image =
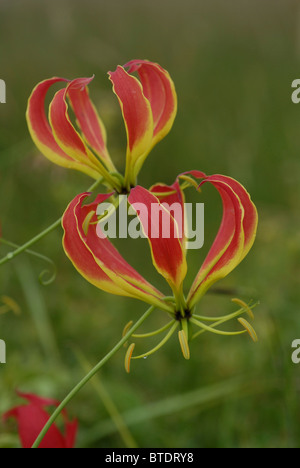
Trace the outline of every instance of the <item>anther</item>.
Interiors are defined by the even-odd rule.
[[[239,318],[237,319],[246,330],[250,336],[253,341],[256,342],[258,341],[258,338],[256,333],[254,329],[250,324],[248,321],[243,318]]]
[[[185,331],[184,330],[180,330],[178,333],[178,336],[182,352],[183,355],[186,360],[190,359],[190,352],[188,343]]]
[[[243,308],[247,313],[250,319],[254,320],[254,315],[251,309],[243,300],[236,298],[232,298],[231,301],[236,304]]]
[[[128,349],[125,356],[125,360],[124,365],[125,363],[125,369],[128,374],[130,371],[130,365],[133,352],[133,351],[135,347],[135,343],[132,343],[128,348]]]

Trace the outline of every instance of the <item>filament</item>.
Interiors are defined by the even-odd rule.
[[[156,346],[149,351],[145,353],[138,356],[133,356],[132,359],[138,359],[146,357],[154,353],[159,349],[168,341],[175,331],[179,324],[179,322],[177,321],[175,321],[172,327],[166,335],[157,346]]]
[[[247,313],[249,317],[250,317],[253,321],[254,317],[253,313],[251,309],[243,300],[236,298],[232,298],[231,301],[242,307]]]
[[[157,335],[161,333],[171,327],[171,325],[175,323],[175,320],[173,320],[171,321],[162,327],[152,332],[141,334],[133,334],[132,337],[137,338],[145,338]]]
[[[198,336],[201,332],[208,331],[209,331],[216,334],[223,335],[237,335],[242,334],[246,332],[246,330],[235,332],[226,331],[220,330],[214,328],[212,328],[218,324],[213,324],[213,326],[209,326],[193,318],[191,318],[190,321],[196,325],[203,329],[204,330],[202,330],[196,334]],[[195,338],[195,334],[194,336],[191,338]]]

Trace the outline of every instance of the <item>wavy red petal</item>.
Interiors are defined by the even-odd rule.
[[[176,222],[168,210],[161,205],[158,199],[149,191],[139,186],[137,186],[131,190],[128,200],[137,213],[149,242],[151,250],[153,262],[157,270],[169,283],[174,291],[179,291],[186,273],[186,261],[184,252],[178,234],[178,227]]]

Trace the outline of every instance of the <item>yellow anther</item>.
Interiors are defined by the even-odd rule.
[[[7,296],[3,295],[0,299],[3,304],[7,307],[7,311],[11,310],[12,311],[17,315],[19,315],[21,314],[21,310],[18,304],[11,298]]]
[[[180,179],[184,180],[185,181],[190,185],[194,187],[195,187],[198,192],[201,192],[201,188],[199,187],[199,183],[197,183],[197,181],[191,177],[187,175],[180,175]]]
[[[237,319],[242,326],[246,329],[250,336],[253,341],[256,342],[258,341],[258,338],[256,333],[254,329],[250,324],[248,321],[241,317]]]
[[[250,319],[254,320],[254,315],[251,309],[243,300],[236,298],[232,298],[231,301],[236,304],[243,308],[247,313]]]
[[[128,374],[130,371],[130,365],[133,352],[133,351],[135,347],[135,343],[132,343],[128,348],[128,349],[125,356],[125,369]]]
[[[127,333],[131,327],[133,323],[132,319],[131,321],[128,322],[125,326],[122,333],[122,337],[124,337]]]
[[[178,333],[178,336],[182,352],[185,359],[190,359],[190,352],[188,343],[185,331],[184,330],[180,330]]]
[[[84,232],[85,235],[87,235],[89,226],[92,218],[95,213],[95,211],[92,211],[88,213],[82,224],[82,228]]]
[[[122,337],[124,337],[127,333],[131,327],[133,323],[132,319],[131,321],[128,322],[125,326],[122,333]],[[126,341],[123,346],[126,347],[127,347],[128,343],[127,341]]]

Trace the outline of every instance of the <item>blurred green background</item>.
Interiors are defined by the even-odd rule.
[[[29,136],[24,116],[28,97],[37,82],[54,75],[72,78],[96,74],[89,91],[106,125],[110,152],[118,168],[123,171],[126,140],[120,110],[106,73],[134,58],[148,59],[159,63],[169,71],[175,83],[179,101],[178,114],[171,133],[151,152],[138,180],[146,187],[160,180],[171,184],[179,172],[194,169],[230,175],[246,186],[258,208],[260,220],[256,243],[245,261],[218,286],[226,288],[239,288],[241,298],[259,300],[254,323],[260,341],[254,344],[247,335],[225,337],[205,333],[191,344],[191,360],[184,361],[175,335],[162,350],[146,360],[133,361],[131,373],[125,374],[122,350],[104,368],[98,377],[126,422],[131,438],[140,447],[298,447],[300,440],[300,365],[293,364],[291,342],[300,337],[300,229],[299,210],[300,188],[300,107],[291,102],[291,82],[300,76],[300,8],[297,0],[137,0],[83,1],[0,0],[0,78],[6,81],[8,103],[0,105],[0,216],[3,237],[20,245],[31,238],[58,218],[72,198],[91,184],[89,177],[53,165],[40,155]],[[49,286],[41,286],[37,277],[48,264],[24,254],[0,268],[0,294],[15,299],[22,314],[0,314],[0,336],[7,344],[7,363],[0,365],[0,414],[19,402],[15,389],[62,399],[85,373],[78,356],[78,351],[93,365],[120,339],[124,325],[130,320],[136,320],[145,310],[144,304],[134,300],[110,296],[87,283],[72,267],[61,247],[62,230],[58,229],[34,246],[35,250],[51,258],[57,267],[56,280]],[[103,400],[103,390],[88,384],[68,406],[69,413],[80,420],[77,447],[124,447],[126,443],[112,421]],[[220,201],[212,188],[206,186],[199,200],[205,203],[205,245],[202,250],[188,252],[189,272],[186,281],[187,291],[213,239],[220,219]],[[117,244],[128,261],[167,294],[168,288],[152,267],[148,247],[142,243]],[[229,297],[207,294],[197,309],[199,313],[221,315],[235,310]],[[0,447],[19,446],[14,421],[6,425],[0,424]],[[164,313],[157,311],[142,328],[149,331],[165,323]],[[150,340],[141,343],[138,348],[142,353],[154,344]],[[0,245],[1,257],[10,250]]]

